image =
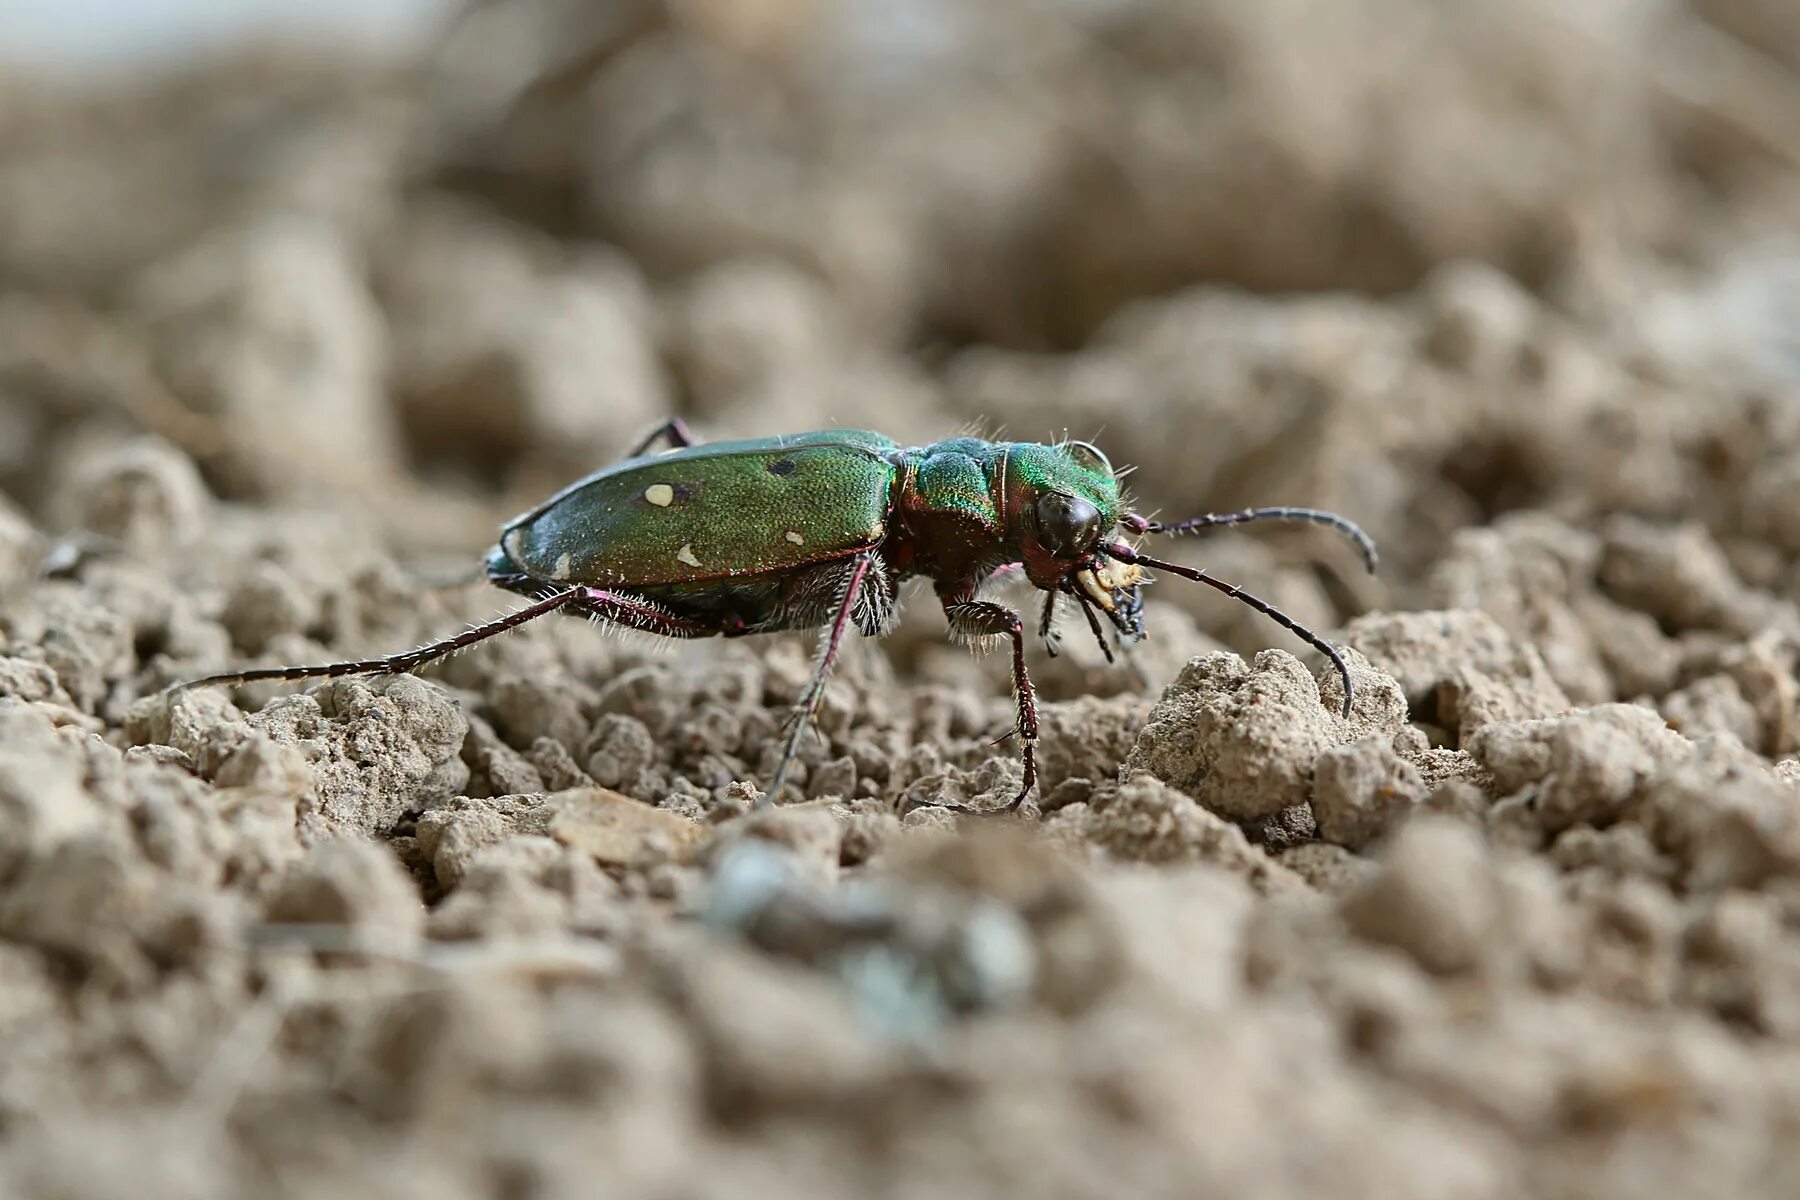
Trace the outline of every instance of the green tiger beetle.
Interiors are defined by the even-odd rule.
[[[1210,585],[1264,614],[1324,654],[1342,677],[1346,717],[1353,699],[1350,672],[1338,649],[1272,605],[1203,571],[1144,555],[1124,537],[1184,533],[1269,519],[1328,525],[1351,539],[1371,572],[1378,562],[1373,540],[1343,516],[1308,508],[1256,508],[1165,523],[1138,516],[1122,497],[1118,474],[1102,451],[1083,441],[1038,444],[960,437],[909,449],[874,431],[840,430],[700,445],[677,418],[652,433],[627,459],[578,481],[505,526],[484,563],[489,582],[532,599],[524,608],[446,639],[390,657],[219,674],[179,687],[405,673],[551,613],[562,612],[674,639],[824,628],[810,681],[793,710],[780,763],[759,806],[778,796],[847,631],[879,637],[896,622],[898,583],[919,574],[932,579],[953,636],[963,641],[1010,639],[1017,735],[1022,743],[1023,784],[1007,810],[1017,807],[1036,786],[1037,703],[1025,659],[1025,625],[1014,610],[981,596],[984,583],[1018,570],[1044,595],[1038,634],[1054,656],[1056,609],[1064,598],[1076,604],[1110,663],[1104,618],[1121,647],[1145,637],[1141,592],[1149,568]]]

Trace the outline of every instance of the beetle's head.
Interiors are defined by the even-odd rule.
[[[1100,450],[1085,442],[1069,441],[1053,445],[1013,445],[1005,466],[1006,517],[1027,576],[1039,589],[1071,592],[1103,611],[1119,630],[1131,637],[1142,637],[1141,598],[1142,569],[1098,554],[1096,548],[1113,537],[1127,509],[1112,464]]]

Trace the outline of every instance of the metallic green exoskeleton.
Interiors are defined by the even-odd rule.
[[[699,445],[678,419],[659,429],[626,460],[586,477],[507,525],[485,561],[490,581],[534,600],[523,609],[451,638],[393,657],[315,666],[257,669],[196,681],[202,684],[405,672],[551,612],[565,612],[668,637],[726,636],[825,627],[821,651],[763,802],[777,796],[848,628],[877,637],[893,624],[899,582],[921,574],[932,580],[953,634],[966,640],[1009,638],[1025,777],[1013,807],[1035,786],[1036,701],[1026,665],[1024,623],[1014,610],[982,596],[983,586],[1016,570],[1045,594],[1039,632],[1054,655],[1056,606],[1063,597],[1075,603],[1110,661],[1104,619],[1121,645],[1143,637],[1141,589],[1149,567],[1206,583],[1264,612],[1328,656],[1343,679],[1345,713],[1353,695],[1348,667],[1334,647],[1264,602],[1197,570],[1145,556],[1124,538],[1283,518],[1331,525],[1354,540],[1372,571],[1376,552],[1366,534],[1343,518],[1308,508],[1256,508],[1164,525],[1130,512],[1112,465],[1096,447],[1078,441],[1044,444],[958,438],[910,449],[874,432],[845,430]],[[653,455],[649,449],[665,438],[673,448]]]
[[[505,527],[488,558],[488,577],[499,585],[530,594],[571,581],[630,592],[690,626],[693,633],[736,635],[821,625],[838,597],[845,559],[878,545],[887,537],[900,447],[880,434],[846,431],[679,448],[659,455],[637,456],[579,481]]]

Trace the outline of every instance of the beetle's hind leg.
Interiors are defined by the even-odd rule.
[[[172,692],[200,686],[229,685],[268,681],[295,681],[318,678],[334,678],[358,675],[410,673],[465,648],[580,601],[588,589],[576,587],[551,594],[524,608],[440,641],[428,644],[403,653],[382,658],[346,661],[321,665],[263,668],[220,674],[174,685],[168,690]]]
[[[468,647],[562,609],[592,614],[612,623],[669,637],[701,637],[710,631],[679,618],[643,600],[586,586],[578,586],[549,593],[530,605],[486,623],[472,627],[455,636],[388,657],[317,665],[265,668],[220,674],[171,686],[171,693],[193,687],[272,681],[284,682],[363,675],[410,673]]]
[[[713,630],[676,616],[653,602],[637,596],[613,592],[589,586],[580,588],[579,609],[602,622],[638,631],[671,638],[691,638],[708,636]]]
[[[1014,733],[1021,737],[1023,777],[1020,791],[1001,811],[1014,811],[1037,785],[1035,746],[1039,732],[1035,689],[1026,667],[1024,625],[1018,614],[1002,605],[988,601],[956,599],[952,594],[944,598],[944,611],[954,633],[963,638],[1006,636],[1012,641],[1013,679],[1017,713]]]
[[[875,554],[870,552],[857,555],[848,570],[836,610],[822,640],[811,678],[790,716],[781,758],[768,788],[755,805],[760,808],[774,803],[782,790],[788,772],[821,701],[825,682],[845,636],[860,608],[866,610],[867,602],[861,594],[875,567]]]

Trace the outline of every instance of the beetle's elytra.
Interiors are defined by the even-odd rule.
[[[1187,532],[1269,519],[1323,523],[1352,538],[1371,572],[1377,563],[1374,542],[1354,524],[1335,514],[1304,508],[1258,508],[1159,524],[1130,511],[1108,458],[1087,442],[1011,443],[963,437],[909,449],[878,433],[848,429],[696,446],[679,418],[658,429],[625,460],[579,481],[507,525],[485,561],[490,581],[534,600],[527,607],[451,638],[386,658],[213,675],[184,686],[406,672],[552,612],[566,612],[668,637],[728,636],[823,627],[824,636],[812,678],[797,707],[777,771],[760,803],[777,796],[844,636],[853,624],[864,636],[879,636],[894,623],[898,583],[915,574],[932,579],[954,637],[1009,637],[1025,778],[1012,808],[1035,787],[1036,702],[1025,660],[1025,633],[1020,614],[980,595],[995,574],[1018,568],[1044,595],[1039,632],[1052,655],[1055,609],[1065,598],[1079,608],[1110,661],[1104,619],[1121,645],[1144,637],[1141,594],[1147,567],[1206,583],[1262,612],[1325,654],[1342,677],[1347,716],[1353,689],[1347,665],[1333,646],[1272,606],[1201,571],[1143,555],[1126,537]],[[672,449],[648,453],[665,439]]]

